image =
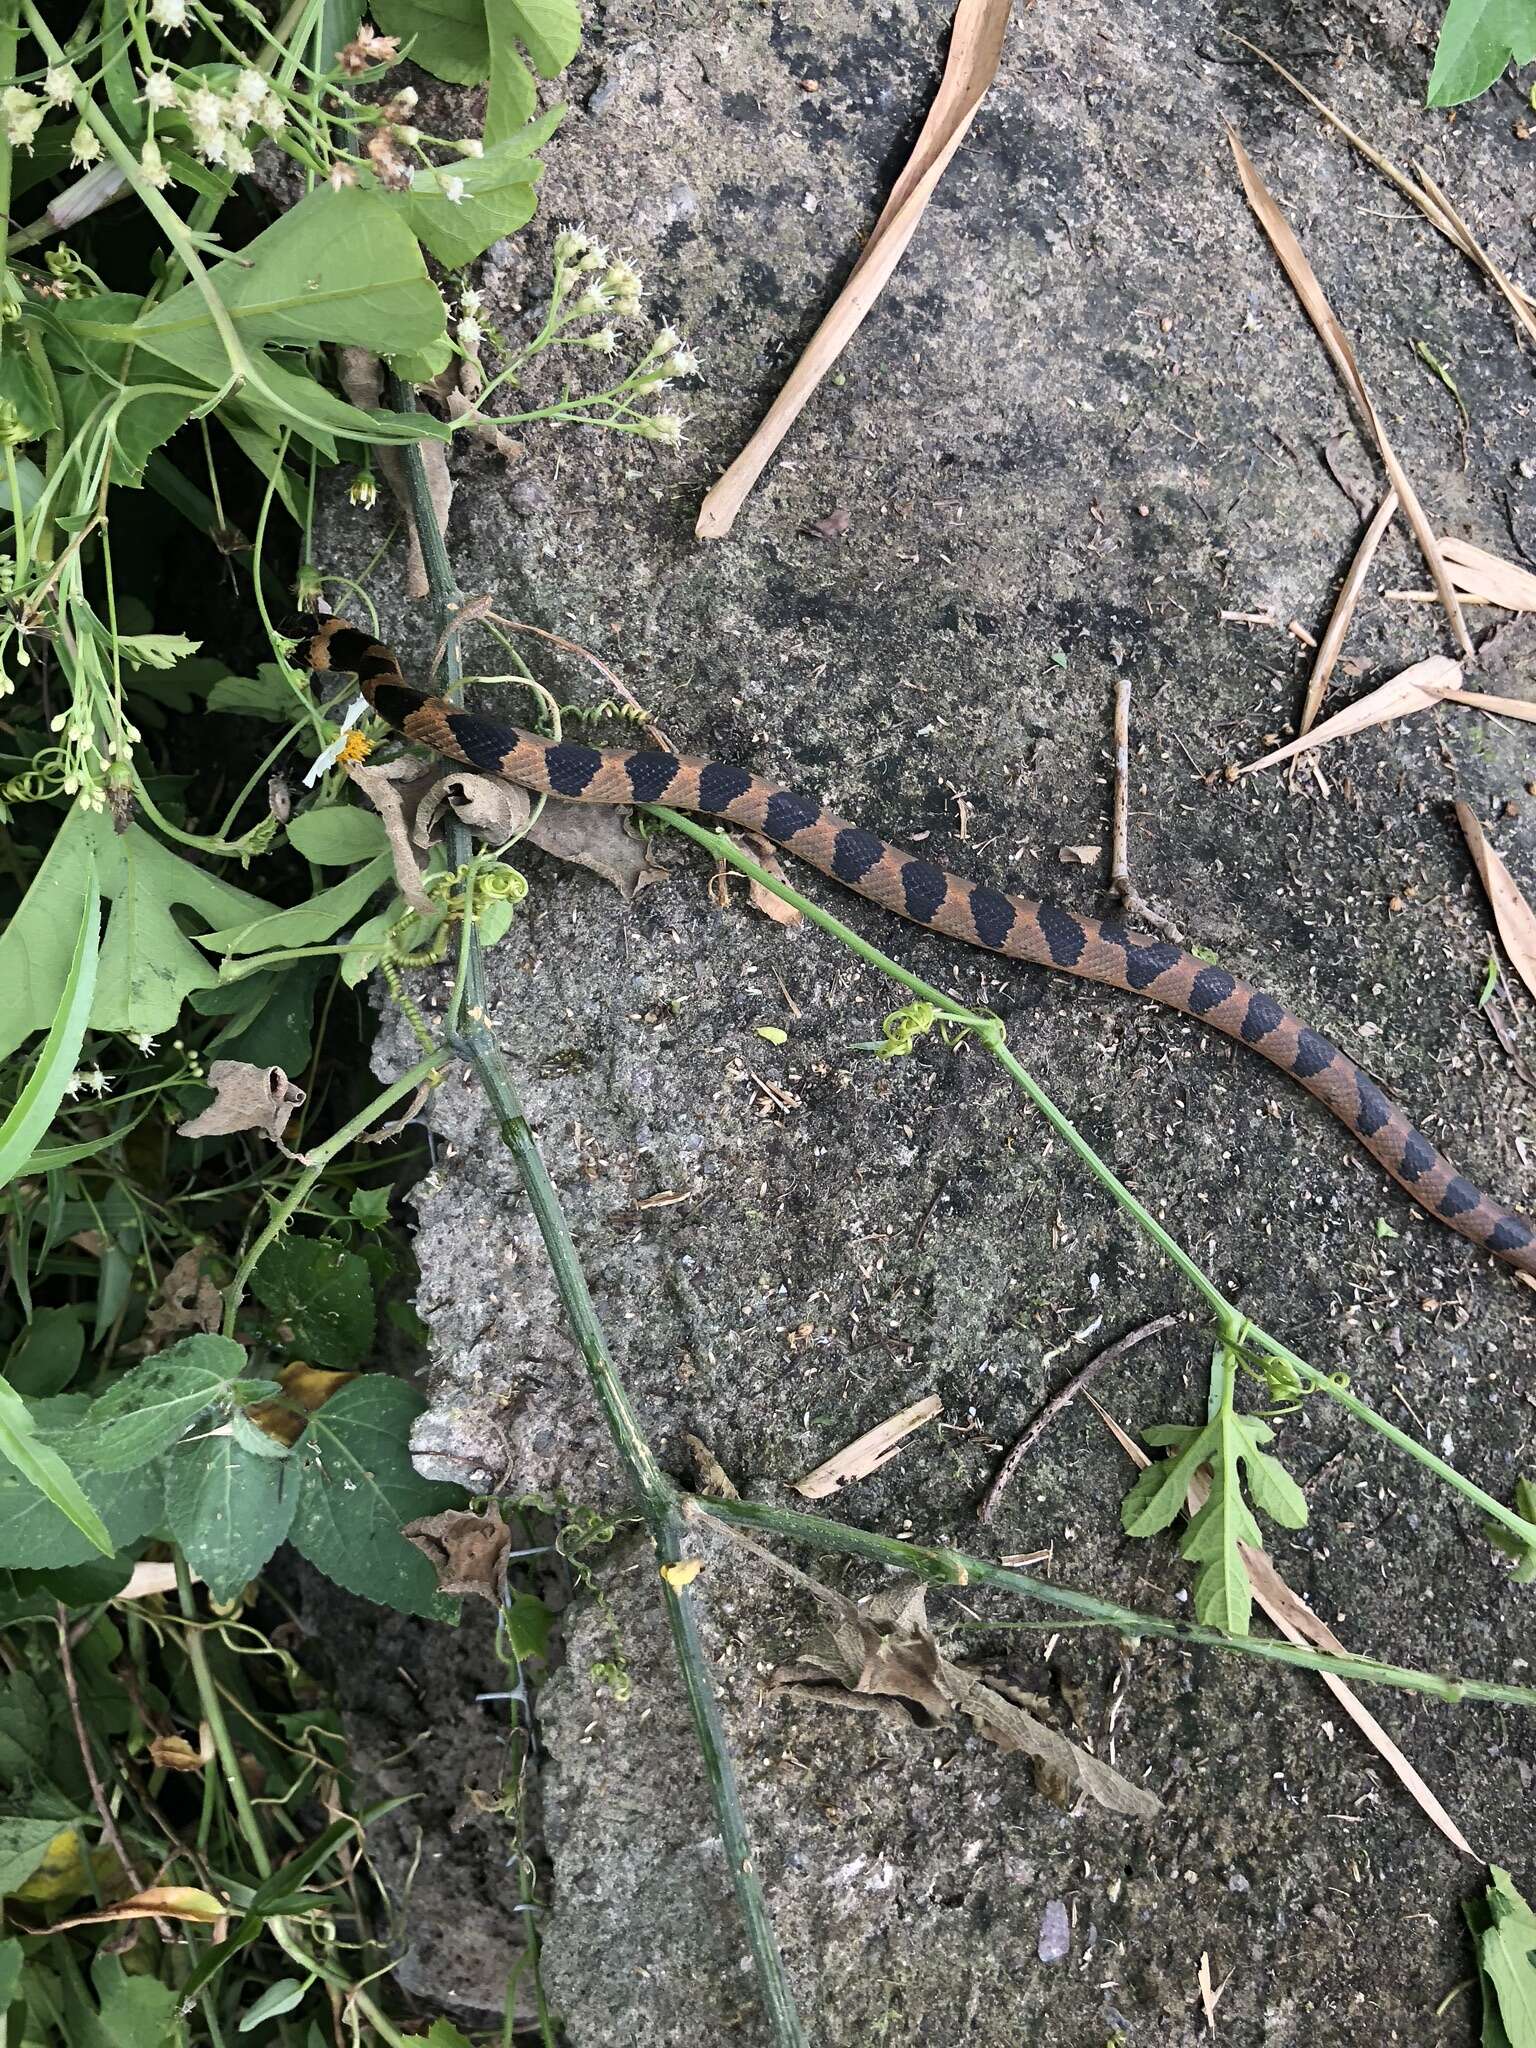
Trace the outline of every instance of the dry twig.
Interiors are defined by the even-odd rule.
[[[1115,766],[1110,891],[1121,903],[1130,922],[1153,929],[1176,944],[1183,944],[1181,933],[1173,921],[1153,910],[1135,889],[1129,872],[1128,853],[1129,759],[1129,713],[1131,682],[1128,675],[1117,676],[1114,721]]]

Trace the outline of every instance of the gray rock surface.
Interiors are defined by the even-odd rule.
[[[1508,84],[1452,120],[1419,109],[1432,8],[1039,5],[1013,22],[1002,73],[892,284],[722,544],[693,542],[696,507],[815,329],[913,138],[941,65],[946,9],[912,4],[718,7],[614,1],[593,25],[534,228],[499,251],[486,294],[509,325],[536,311],[554,221],[571,216],[628,253],[706,364],[680,457],[625,438],[531,433],[516,485],[489,449],[464,450],[450,540],[462,585],[614,663],[678,743],[819,788],[847,814],[958,867],[1099,909],[1100,871],[1062,866],[1060,848],[1107,843],[1110,707],[1117,668],[1135,678],[1133,852],[1140,887],[1193,937],[1360,1056],[1476,1179],[1529,1204],[1530,1095],[1476,1008],[1489,923],[1449,807],[1471,803],[1526,883],[1536,883],[1529,729],[1450,710],[1360,737],[1308,776],[1223,780],[1295,717],[1309,654],[1286,623],[1320,634],[1360,524],[1322,457],[1356,423],[1241,197],[1221,126],[1232,119],[1296,225],[1439,529],[1536,556],[1536,411],[1506,313],[1421,219],[1222,29],[1254,34],[1404,164],[1421,157],[1503,263],[1531,267],[1529,110]],[[522,1084],[643,1426],[675,1470],[693,1431],[741,1484],[787,1482],[879,1417],[935,1391],[945,1419],[835,1506],[862,1524],[1005,1553],[1051,1550],[1051,1575],[1159,1612],[1183,1613],[1188,1568],[1119,1534],[1123,1455],[1080,1405],[1053,1423],[988,1532],[972,1516],[1002,1446],[1095,1346],[1188,1298],[974,1046],[877,1063],[864,1049],[898,994],[828,939],[716,901],[700,858],[679,844],[673,881],[625,906],[595,878],[529,855],[529,905],[492,961],[493,1025]],[[1157,1828],[1049,1806],[1021,1767],[969,1737],[765,1699],[761,1681],[805,1619],[759,1568],[713,1554],[698,1589],[764,1873],[817,2042],[1173,2044],[1204,2038],[1196,1975],[1206,1953],[1235,2048],[1470,2042],[1459,1909],[1478,1873],[1437,1837],[1317,1683],[1242,1661],[1075,1635],[973,1633],[966,1650],[1078,1708],[1078,1734],[1117,1762],[1168,1801]],[[1325,1114],[1261,1061],[1146,1003],[997,965],[838,897],[838,914],[928,978],[1005,1014],[1013,1047],[1098,1149],[1248,1312],[1504,1498],[1533,1463],[1531,1307],[1519,1283],[1413,1209]],[[555,1884],[545,1967],[573,2048],[764,2039],[646,1559],[633,1551],[608,1582],[636,1690],[620,1708],[586,1678],[607,1623],[581,1622],[544,1707]],[[561,1322],[537,1237],[475,1087],[454,1083],[436,1099],[437,1168],[420,1192],[421,1311],[434,1333],[427,1468],[617,1506],[624,1483]],[[1468,1513],[1380,1442],[1316,1399],[1280,1427],[1313,1520],[1273,1543],[1279,1568],[1353,1646],[1409,1663],[1530,1679],[1530,1612]],[[1532,1876],[1530,1717],[1379,1693],[1371,1703],[1483,1852]],[[1335,686],[1338,702],[1449,643],[1433,610],[1381,599],[1426,577],[1400,525],[1383,548]],[[1194,1323],[1118,1366],[1099,1391],[1126,1426],[1199,1416],[1207,1341]],[[1465,469],[1455,404],[1412,352],[1418,339],[1452,370],[1470,415]],[[591,701],[589,673],[538,652],[538,672],[565,699]],[[933,1605],[946,1629],[1011,1612],[969,1597]],[[385,621],[419,658],[431,629],[398,607]],[[1070,1953],[1044,1964],[1053,1903],[1066,1907]],[[1221,612],[1274,613],[1276,628],[1223,624]],[[374,536],[359,520],[340,547],[364,560]],[[806,531],[845,505],[844,538]]]

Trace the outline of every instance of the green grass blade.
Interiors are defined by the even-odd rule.
[[[72,961],[59,1004],[39,1058],[16,1103],[0,1130],[0,1189],[7,1185],[31,1157],[36,1144],[55,1117],[78,1059],[95,990],[100,930],[100,896],[93,862],[88,867],[85,905]]]

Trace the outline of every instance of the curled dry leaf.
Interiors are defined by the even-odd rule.
[[[498,845],[524,833],[531,810],[530,795],[520,787],[496,777],[456,771],[436,779],[421,798],[414,820],[412,835],[417,846],[425,848],[431,845],[444,807],[450,809],[463,825],[486,843]]]
[[[437,1577],[440,1590],[451,1596],[475,1596],[500,1607],[506,1596],[506,1568],[512,1533],[495,1506],[482,1515],[461,1511],[447,1511],[404,1524],[402,1535],[427,1557]]]
[[[418,762],[405,758],[372,766],[348,763],[347,773],[368,798],[384,825],[391,853],[397,887],[409,906],[421,916],[434,915],[436,907],[425,891],[419,866],[412,852],[412,834],[420,813],[440,782],[437,769],[423,769]]]
[[[792,1484],[797,1492],[809,1500],[829,1497],[849,1481],[869,1475],[890,1461],[910,1435],[941,1412],[942,1399],[935,1395],[919,1400],[866,1431],[832,1457]]]
[[[841,505],[821,517],[809,522],[801,531],[807,536],[830,541],[844,537],[849,530],[851,519],[849,508]]]
[[[1454,809],[1491,905],[1499,937],[1515,969],[1531,993],[1536,996],[1536,917],[1499,854],[1489,843],[1477,818],[1464,802],[1458,801]]]
[[[183,1773],[196,1772],[204,1768],[210,1756],[189,1744],[184,1738],[177,1736],[155,1736],[149,1744],[149,1758],[155,1767]]]
[[[821,1585],[815,1590],[830,1619],[795,1662],[774,1672],[773,1687],[834,1703],[863,1706],[878,1700],[890,1701],[911,1720],[918,1713],[943,1722],[962,1712],[982,1737],[1004,1751],[1031,1757],[1041,1790],[1060,1788],[1069,1799],[1082,1792],[1107,1809],[1147,1820],[1159,1811],[1159,1802],[977,1675],[942,1655],[926,1622],[926,1589],[920,1582],[889,1585],[862,1607]]]
[[[125,1355],[146,1357],[154,1355],[188,1333],[217,1333],[222,1319],[222,1297],[210,1278],[202,1270],[203,1251],[195,1248],[178,1257],[162,1280],[147,1314],[143,1332],[133,1344],[123,1347]]]
[[[613,884],[627,902],[641,889],[669,878],[670,870],[653,859],[647,842],[627,824],[625,812],[612,806],[549,801],[527,832],[528,842],[557,859],[585,867]]]
[[[688,1432],[684,1439],[694,1464],[697,1490],[708,1498],[735,1500],[740,1498],[739,1491],[723,1467],[700,1438]]]
[[[1091,867],[1097,864],[1102,854],[1102,846],[1095,844],[1063,845],[1059,850],[1059,859],[1062,864],[1072,866]]]
[[[214,1061],[208,1070],[207,1083],[214,1091],[214,1099],[201,1113],[177,1126],[178,1135],[195,1138],[223,1136],[250,1130],[260,1131],[282,1147],[283,1134],[296,1109],[306,1100],[304,1091],[295,1086],[281,1067],[260,1067],[245,1061]]]
[[[1434,656],[1414,665],[1296,739],[1235,771],[1237,775],[1250,774],[1273,766],[1296,755],[1376,725],[1414,714],[1441,702],[1461,684],[1462,668],[1448,657]]]
[[[714,539],[726,535],[748,494],[797,416],[877,300],[911,238],[938,183],[965,134],[996,73],[1012,0],[961,0],[955,14],[944,75],[912,155],[898,179],[844,287],[751,439],[703,500],[696,527],[699,539]]]
[[[109,1908],[50,1922],[47,1932],[54,1934],[68,1929],[111,1922],[153,1918],[167,1918],[211,1926],[225,1918],[230,1908],[208,1892],[194,1887],[159,1886],[145,1889]]]
[[[783,927],[792,928],[802,923],[802,911],[748,876],[748,897],[752,908]],[[775,844],[754,833],[741,832],[728,835],[732,841],[777,880],[786,880]],[[727,870],[723,862],[717,871],[718,895],[722,908],[728,903]]]

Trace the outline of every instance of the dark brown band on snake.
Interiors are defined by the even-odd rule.
[[[657,803],[719,819],[761,835],[882,908],[955,939],[1000,955],[1150,998],[1247,1045],[1297,1081],[1342,1122],[1381,1166],[1432,1217],[1521,1271],[1536,1276],[1536,1230],[1468,1182],[1348,1056],[1274,998],[1170,942],[962,879],[831,813],[818,798],[771,783],[728,763],[648,751],[608,750],[544,738],[479,716],[408,685],[391,650],[337,618],[296,621],[300,659],[315,669],[353,673],[373,709],[406,737],[464,765],[561,798],[610,804]]]

